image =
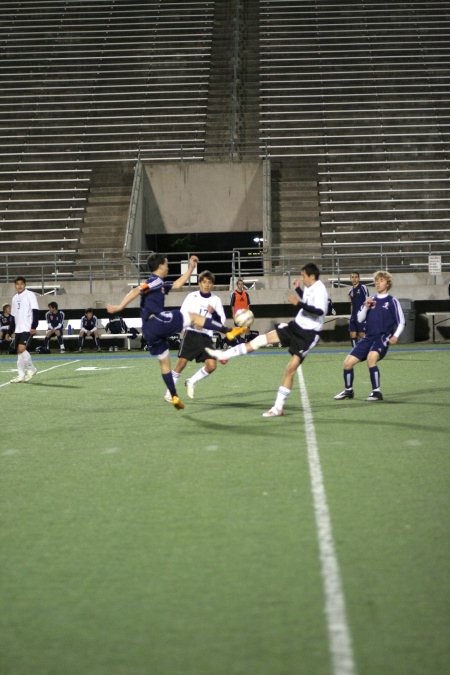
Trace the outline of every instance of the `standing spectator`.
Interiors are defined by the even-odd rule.
[[[85,314],[81,319],[81,325],[79,335],[79,352],[82,352],[83,350],[85,338],[88,336],[92,337],[95,343],[98,352],[102,351],[101,350],[98,329],[98,319],[94,314],[92,308],[88,308],[85,313]]]
[[[12,336],[13,332],[11,329],[12,316],[11,315],[11,304],[4,304],[2,310],[0,314],[0,349],[5,345],[9,350],[12,345]]]
[[[11,332],[15,335],[15,342],[18,356],[17,361],[17,365],[18,375],[11,380],[12,383],[27,382],[36,374],[37,370],[32,361],[31,356],[27,348],[31,336],[35,334],[39,322],[38,313],[39,311],[37,298],[35,294],[26,288],[26,279],[19,275],[15,280],[15,285],[16,293],[12,300],[11,308],[12,322],[10,325]]]
[[[184,333],[178,356],[178,361],[171,373],[175,384],[189,361],[194,361],[205,364],[185,381],[186,390],[189,398],[194,399],[194,388],[196,383],[212,374],[216,368],[216,360],[210,357],[205,350],[206,347],[213,347],[213,329],[197,328],[193,326],[187,326]],[[219,297],[212,293],[215,281],[214,275],[210,271],[206,270],[199,275],[198,281],[199,289],[188,294],[182,304],[180,309],[181,313],[195,313],[215,320],[224,325],[226,319],[223,306]],[[171,403],[171,396],[168,388],[163,399]]]
[[[248,293],[245,289],[244,283],[242,278],[238,278],[236,283],[236,287],[231,296],[230,304],[232,312],[233,320],[237,311],[243,309],[250,309],[250,298]]]
[[[105,327],[106,332],[110,333],[112,335],[117,335],[124,334],[128,333],[128,328],[124,320],[119,313],[111,318]],[[118,351],[120,342],[119,340],[111,340],[111,346],[109,347],[109,351]]]
[[[356,346],[357,342],[365,336],[366,327],[365,322],[359,322],[357,316],[359,311],[369,295],[368,287],[360,282],[360,276],[359,272],[353,271],[350,276],[352,287],[348,294],[350,298],[351,306],[351,313],[349,323],[349,332],[352,348]]]
[[[63,336],[65,315],[63,311],[59,310],[57,302],[52,302],[48,304],[48,311],[46,314],[45,319],[47,322],[47,331],[42,346],[35,351],[39,353],[49,353],[49,344],[52,336],[56,337],[61,353],[65,353],[65,348],[63,340]]]
[[[388,293],[392,284],[392,275],[385,271],[377,271],[374,276],[376,294],[372,297],[368,297],[359,312],[357,318],[360,323],[366,321],[366,336],[360,340],[347,356],[344,362],[344,383],[345,389],[335,396],[334,400],[354,399],[353,385],[354,373],[353,369],[356,364],[367,359],[372,389],[371,393],[366,400],[371,401],[384,400],[380,388],[380,377],[378,362],[383,359],[387,352],[390,344],[396,345],[405,325],[404,315],[399,301],[393,296]]]
[[[282,322],[273,330],[263,335],[258,336],[249,342],[237,345],[225,351],[206,349],[209,355],[223,363],[234,357],[245,355],[268,345],[280,343],[282,347],[287,348],[291,355],[283,376],[282,383],[278,389],[274,406],[264,413],[263,417],[274,417],[284,415],[284,406],[292,390],[294,375],[308,353],[319,342],[319,333],[322,328],[328,307],[328,296],[325,285],[319,280],[320,272],[315,263],[308,263],[302,267],[301,272],[304,289],[301,289],[299,280],[294,280],[294,288],[296,292],[289,295],[289,302],[299,308],[295,318],[287,324]]]

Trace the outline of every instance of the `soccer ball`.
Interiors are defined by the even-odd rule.
[[[236,312],[234,318],[235,324],[240,327],[250,327],[254,321],[254,317],[253,312],[249,309],[241,309]]]

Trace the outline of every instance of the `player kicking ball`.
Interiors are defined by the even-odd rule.
[[[228,331],[221,323],[209,318],[177,309],[166,311],[164,308],[166,295],[173,290],[179,289],[188,281],[195,270],[199,261],[198,257],[194,255],[190,257],[187,270],[173,282],[165,280],[169,273],[169,265],[166,255],[154,253],[148,257],[147,262],[149,273],[147,280],[135,288],[131,289],[117,305],[111,304],[106,306],[108,313],[113,314],[121,313],[125,307],[138,297],[140,298],[140,311],[142,323],[142,332],[148,347],[149,354],[155,356],[159,361],[162,377],[171,397],[171,403],[177,411],[185,407],[178,395],[172,373],[168,338],[178,333],[195,322],[202,321],[205,328],[224,332]],[[236,335],[243,330],[233,329]]]
[[[301,269],[301,277],[304,287],[302,291],[299,279],[294,281],[295,293],[289,294],[288,301],[299,308],[296,318],[288,323],[279,324],[276,329],[259,336],[248,342],[239,344],[226,351],[206,349],[209,355],[223,363],[232,358],[248,354],[262,347],[272,344],[279,344],[289,350],[291,357],[285,370],[281,385],[278,389],[274,406],[262,414],[264,418],[270,418],[284,415],[284,407],[292,389],[294,375],[308,353],[319,342],[319,336],[328,308],[328,296],[325,285],[319,280],[320,272],[315,263],[308,263]]]

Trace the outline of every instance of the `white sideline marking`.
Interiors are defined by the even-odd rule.
[[[334,675],[356,675],[356,670],[354,660],[350,633],[346,617],[346,610],[339,565],[336,554],[329,511],[321,467],[313,417],[301,366],[297,370],[304,418],[308,460],[318,540],[325,599],[325,610],[332,662],[332,671]]]
[[[67,362],[53,366],[43,370],[38,370],[36,374],[36,375],[48,372],[54,369],[75,363],[80,361],[80,359],[76,359],[69,362]],[[0,384],[0,388],[11,384],[11,382],[8,382]]]

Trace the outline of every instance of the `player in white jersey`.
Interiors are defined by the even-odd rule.
[[[194,399],[194,388],[196,383],[212,374],[216,369],[216,360],[205,351],[206,347],[213,347],[212,339],[214,331],[209,328],[198,328],[189,325],[185,330],[179,352],[179,358],[172,372],[175,385],[188,362],[194,360],[198,363],[205,363],[200,369],[185,381],[186,390],[189,397]],[[210,271],[206,270],[199,275],[199,289],[188,294],[180,307],[180,311],[185,314],[195,314],[213,319],[223,325],[226,320],[224,309],[220,298],[212,293],[215,281],[214,275]],[[172,398],[168,388],[164,397],[166,401],[171,402]]]
[[[307,263],[301,270],[301,276],[304,287],[302,291],[299,280],[294,280],[294,286],[296,293],[289,294],[288,301],[299,308],[296,318],[288,323],[279,324],[275,329],[263,335],[258,336],[249,342],[238,345],[226,351],[206,349],[209,354],[223,363],[234,357],[245,355],[266,345],[280,343],[282,347],[288,348],[291,358],[285,370],[281,386],[278,389],[276,399],[273,407],[262,415],[266,417],[284,416],[284,406],[292,389],[294,375],[308,353],[319,342],[319,334],[322,328],[328,308],[328,295],[325,285],[319,280],[320,272],[315,263]]]
[[[32,361],[31,356],[27,348],[30,337],[35,334],[38,324],[38,313],[39,309],[36,295],[31,291],[26,288],[26,279],[20,276],[15,279],[15,287],[17,291],[12,300],[11,308],[12,322],[12,331],[15,335],[15,343],[18,355],[17,364],[18,375],[10,381],[13,383],[27,382],[36,374],[37,370]]]

